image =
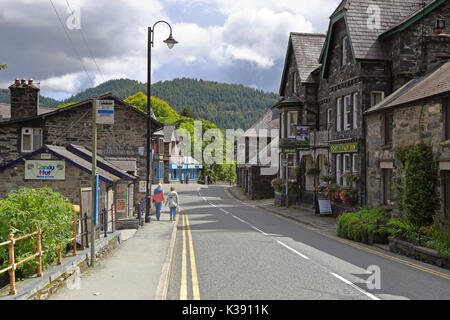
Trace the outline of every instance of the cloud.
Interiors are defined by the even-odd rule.
[[[147,28],[157,20],[168,20],[173,28],[173,37],[180,42],[171,51],[161,42],[169,36],[168,26],[158,23],[155,33],[155,44],[152,50],[152,82],[180,77],[189,77],[254,85],[266,90],[277,90],[280,68],[284,59],[289,32],[324,32],[315,26],[314,21],[320,18],[324,26],[328,23],[327,19],[340,0],[303,1],[293,0],[242,0],[238,1],[220,0],[98,0],[94,1],[80,0],[68,0],[72,9],[80,8],[82,34],[79,30],[67,30],[71,40],[69,41],[49,1],[11,0],[2,0],[2,11],[0,15],[0,41],[1,45],[0,62],[8,64],[8,69],[0,72],[0,87],[8,87],[16,77],[32,78],[41,82],[41,91],[46,92],[60,92],[69,96],[79,91],[110,79],[125,77],[145,82],[147,74]],[[52,0],[64,25],[71,14],[65,0]],[[197,21],[187,20],[193,10]],[[91,51],[97,64],[92,60]]]

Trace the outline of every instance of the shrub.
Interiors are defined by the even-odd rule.
[[[439,216],[435,216],[433,225],[429,232],[429,236],[432,238],[432,242],[433,246],[439,253],[442,256],[450,259],[450,217]]]
[[[372,210],[364,209],[359,211],[355,213],[345,213],[339,217],[338,221],[338,225],[337,232],[338,236],[359,242],[369,243],[369,238],[372,233],[376,230],[376,220],[378,219],[380,225],[384,224],[388,221],[388,217],[385,210],[380,208]],[[384,227],[380,226],[379,229],[379,231]],[[386,228],[383,232],[388,232]]]
[[[421,143],[407,150],[405,158],[407,162],[405,174],[405,182],[403,192],[403,197],[402,202],[403,212],[408,221],[418,227],[429,225],[434,221],[432,217],[437,208],[439,200],[436,193],[437,174],[435,164],[431,147]]]
[[[15,238],[34,232],[40,227],[42,230],[42,250],[45,250],[42,258],[43,268],[55,262],[57,258],[59,245],[64,250],[72,235],[73,230],[72,219],[76,213],[71,203],[59,193],[53,191],[49,188],[44,188],[34,189],[25,188],[8,193],[6,199],[0,200],[0,242],[6,241],[9,233],[13,233]],[[35,252],[36,237],[29,237],[16,243],[15,248],[14,246],[16,261],[22,260]],[[37,264],[37,259],[33,259],[17,267],[17,277],[25,277],[34,274]],[[0,248],[0,270],[8,265],[8,248],[4,246]]]

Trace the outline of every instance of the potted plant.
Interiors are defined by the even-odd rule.
[[[352,173],[347,173],[343,175],[346,180],[347,184],[349,185],[353,185],[353,183],[358,181],[359,179],[359,178],[356,174]]]
[[[320,180],[329,184],[334,181],[334,176],[330,175],[324,175],[326,176],[321,176]]]

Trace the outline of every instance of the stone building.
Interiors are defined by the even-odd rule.
[[[39,89],[32,81],[17,81],[10,86],[11,98],[11,120],[0,122],[0,167],[35,151],[46,145],[66,147],[72,144],[85,147],[90,149],[92,144],[91,128],[92,116],[92,101],[88,100],[63,108],[46,113],[40,114],[38,105]],[[145,181],[146,169],[146,127],[147,115],[113,95],[109,93],[99,96],[100,100],[114,100],[114,124],[108,125],[98,125],[98,155],[108,161],[115,162],[117,166],[121,166],[122,171],[133,172],[141,181]],[[134,204],[138,203],[146,194],[136,186]],[[152,126],[153,134],[164,126],[152,117]],[[158,153],[154,159],[159,159]],[[156,142],[153,141],[153,150]]]
[[[92,169],[90,152],[82,147],[76,146],[65,147],[45,145],[37,150],[22,156],[0,167],[0,198],[5,197],[8,192],[25,187],[30,188],[37,188],[48,187],[60,193],[66,197],[74,204],[83,206],[81,195],[81,188],[91,188],[91,175]],[[116,203],[116,218],[121,219],[133,214],[133,186],[138,178],[124,172],[113,164],[100,157],[96,160],[98,165],[97,172],[99,179],[99,208],[111,208],[112,204]],[[91,211],[87,207],[82,209]]]
[[[324,141],[317,140],[317,133],[319,129],[318,116],[319,109],[317,97],[317,92],[319,84],[319,67],[318,58],[324,42],[325,35],[317,34],[291,33],[290,35],[279,93],[283,98],[274,108],[280,111],[280,140],[279,144],[280,152],[280,166],[279,177],[297,185],[296,190],[288,190],[292,194],[298,194],[296,202],[312,203],[314,190],[319,174],[310,174],[312,169],[316,169],[324,174],[327,153],[326,136]],[[283,160],[288,164],[282,167]]]
[[[395,183],[401,183],[403,176],[403,164],[400,160],[395,158],[395,151],[401,148],[410,146],[420,141],[432,146],[438,169],[439,182],[437,194],[441,197],[441,211],[448,215],[450,211],[450,152],[449,145],[444,143],[450,139],[450,62],[447,62],[424,76],[411,80],[380,103],[365,112],[367,120],[367,172],[368,176],[367,193],[368,206],[372,208],[380,206],[393,210],[395,214],[399,213],[397,196],[393,187]]]
[[[302,39],[295,45],[295,34],[291,34],[282,82],[280,93],[284,98],[277,108],[284,108],[285,112],[295,112],[295,108],[301,111],[296,123],[307,125],[310,129],[310,150],[295,150],[298,163],[291,161],[298,175],[292,169],[293,182],[296,176],[300,189],[300,202],[312,201],[311,192],[316,184],[322,180],[322,175],[331,175],[338,188],[352,190],[351,202],[344,205],[337,203],[332,205],[339,210],[351,210],[366,205],[367,187],[367,125],[362,113],[383,101],[386,97],[412,79],[420,77],[438,64],[448,59],[449,49],[448,35],[449,31],[450,1],[442,0],[421,1],[409,0],[386,0],[374,2],[367,0],[343,0],[330,17],[329,28],[320,50],[307,42],[308,35],[297,35]],[[293,142],[299,135],[293,134],[289,141],[284,140],[294,118],[290,122],[287,115],[282,125],[280,144],[281,158],[286,158],[284,151],[294,151]],[[291,50],[304,56],[296,60],[298,68],[309,67],[306,76],[298,78],[294,65],[287,67],[292,59],[289,55]],[[314,80],[294,95],[295,83],[302,83],[306,79]],[[303,61],[316,55],[315,65]],[[315,141],[317,147],[311,148],[311,141]],[[318,156],[310,155],[315,151]],[[306,91],[306,96],[299,96]],[[308,170],[315,166],[315,170]],[[281,171],[279,176],[284,177]]]
[[[243,188],[251,199],[272,198],[274,194],[271,185],[271,180],[277,176],[278,158],[277,155],[275,163],[272,163],[272,150],[278,150],[279,114],[278,108],[271,108],[251,126],[238,141],[238,148],[241,147],[242,151],[242,163],[237,163],[237,185]]]

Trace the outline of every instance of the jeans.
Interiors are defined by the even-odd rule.
[[[176,209],[178,208],[174,207],[171,207],[170,210],[170,216],[171,218],[175,218],[176,214]]]
[[[161,213],[162,202],[155,202],[156,214],[157,219],[159,220]]]

